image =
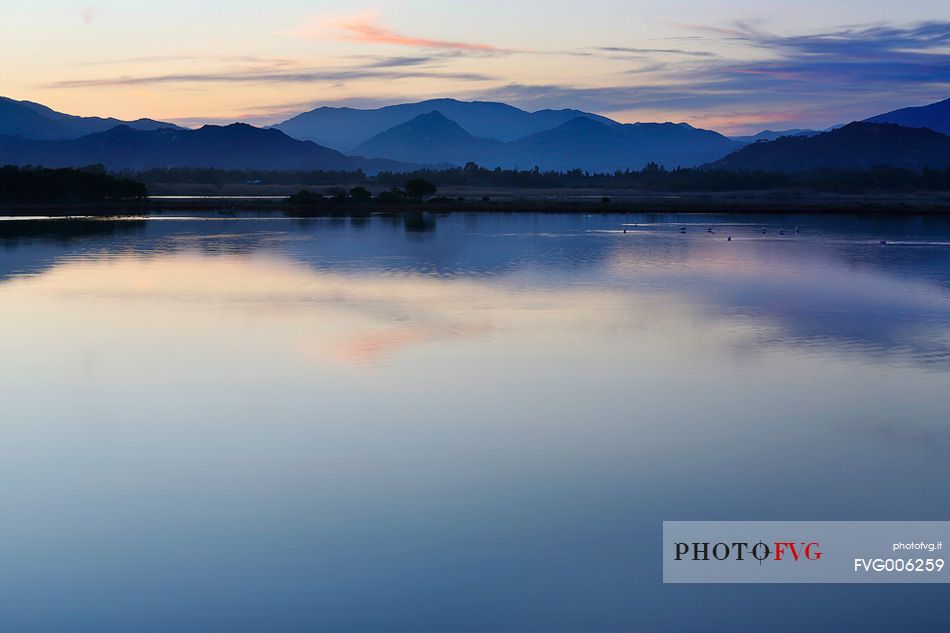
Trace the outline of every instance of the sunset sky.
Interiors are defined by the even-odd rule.
[[[862,0],[757,2],[742,0],[527,2],[515,0],[450,3],[427,0],[372,4],[279,0],[269,2],[169,0],[150,4],[103,0],[78,3],[37,0],[7,4],[0,24],[2,95],[37,101],[71,114],[163,119],[187,125],[241,120],[266,125],[321,105],[375,106],[433,97],[503,101],[528,109],[573,107],[601,113],[623,121],[682,121],[731,133],[795,127],[825,127],[909,105],[921,105],[950,96],[950,4],[944,0],[911,0],[901,3]]]

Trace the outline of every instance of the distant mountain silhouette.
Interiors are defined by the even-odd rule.
[[[435,111],[418,117],[385,131],[360,144],[353,150],[355,154],[370,157],[384,157],[406,162],[429,163],[444,163],[463,165],[469,161],[482,161],[491,160],[505,144],[495,139],[479,138],[470,134],[459,125],[439,112]]]
[[[809,129],[791,129],[782,131],[764,130],[754,135],[736,136],[731,136],[730,139],[743,143],[751,143],[766,140],[770,141],[785,136],[813,136],[822,132],[821,131]]]
[[[943,166],[950,160],[942,133],[950,133],[950,99],[919,108],[904,108],[832,131],[818,132],[811,130],[764,131],[755,135],[733,139],[683,123],[647,123],[621,124],[601,116],[573,109],[530,112],[502,103],[437,99],[367,110],[325,107],[302,114],[268,130],[240,124],[190,130],[146,118],[126,123],[115,118],[79,117],[60,113],[40,104],[0,97],[0,164],[40,164],[51,167],[100,163],[109,167],[138,169],[176,166],[263,169],[388,170],[399,171],[423,165],[463,165],[471,160],[486,167],[556,170],[581,169],[600,172],[640,168],[652,161],[667,167],[687,167],[715,162],[718,167],[775,169],[789,171],[826,167],[866,168],[881,164],[917,169],[926,165]],[[337,148],[358,156],[344,155]]]
[[[246,124],[234,124],[226,126],[205,126],[197,130],[163,129],[144,131],[122,126],[76,139],[48,141],[29,140],[10,136],[0,137],[0,164],[37,165],[48,167],[63,167],[101,164],[111,169],[147,169],[157,167],[214,167],[223,169],[314,170],[349,170],[362,169],[368,173],[384,170],[404,170],[412,166],[386,160],[370,160],[348,156],[308,141],[297,141],[277,130],[257,128]]]
[[[146,119],[141,119],[134,121],[122,121],[114,118],[82,117],[60,113],[40,104],[28,101],[18,101],[0,96],[0,135],[20,136],[27,139],[44,140],[71,139],[94,133],[105,131],[120,125],[126,125],[134,129],[149,130],[164,128],[183,129],[172,124]]]
[[[455,122],[470,134],[476,137],[508,141],[514,140],[542,130],[551,129],[578,117],[586,117],[609,124],[617,124],[606,117],[572,109],[529,112],[503,103],[489,102],[466,102],[453,99],[434,99],[420,102],[395,105],[374,109],[323,107],[298,115],[274,127],[295,138],[312,141],[343,151],[351,150],[380,133],[409,121],[418,116],[436,111]]]
[[[929,129],[904,127],[899,125],[855,122],[840,128],[810,137],[786,137],[771,141],[750,144],[713,164],[716,168],[797,172],[819,169],[867,169],[877,166],[890,166],[918,170],[924,167],[950,167],[950,137]]]
[[[945,100],[925,106],[904,108],[872,117],[865,121],[872,123],[891,123],[908,127],[927,128],[941,133],[950,135],[950,98]]]
[[[474,136],[439,112],[431,112],[383,132],[356,147],[354,152],[364,156],[382,157],[408,162],[463,164],[471,160],[482,166],[530,169],[536,166],[545,170],[565,170],[577,168],[601,172],[627,168],[638,169],[652,161],[670,167],[699,165],[721,157],[736,149],[738,144],[714,132],[697,129],[685,124],[631,124],[603,123],[587,117],[577,117],[555,128],[535,133],[508,143]]]
[[[577,168],[593,171],[611,171],[619,169],[640,169],[651,161],[669,167],[698,165],[720,158],[737,148],[738,144],[715,132],[696,128],[684,123],[659,123],[605,124],[586,118],[577,118],[551,130],[536,133],[507,145],[502,164],[529,168],[536,164],[545,169],[563,170]]]

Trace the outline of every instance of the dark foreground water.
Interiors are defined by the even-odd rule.
[[[0,627],[3,631],[440,632],[512,633],[698,631],[946,631],[950,610],[947,585],[662,585],[659,540],[662,519],[923,520],[950,519],[950,221],[938,219],[680,216],[454,215],[361,221],[223,218],[134,221],[0,221]]]

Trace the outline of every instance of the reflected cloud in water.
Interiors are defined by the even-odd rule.
[[[283,219],[233,216],[124,221],[82,220],[0,222],[0,279],[91,261],[128,257],[145,262],[161,257],[175,272],[165,271],[154,261],[143,269],[153,283],[164,276],[196,283],[211,270],[218,283],[177,289],[195,301],[219,297],[222,285],[253,294],[249,283],[260,270],[271,270],[273,279],[259,282],[271,290],[274,303],[304,299],[286,294],[288,289],[308,287],[305,267],[333,280],[338,303],[368,307],[357,289],[369,284],[365,277],[383,277],[391,306],[376,308],[392,321],[336,344],[341,357],[368,358],[427,341],[486,334],[492,327],[474,323],[429,322],[431,307],[439,303],[421,289],[439,278],[460,284],[481,283],[471,294],[546,292],[554,304],[571,301],[590,302],[594,294],[636,311],[636,297],[662,295],[699,311],[704,318],[742,324],[748,338],[734,343],[749,350],[776,345],[814,354],[866,355],[880,362],[910,362],[942,371],[950,365],[950,224],[938,218],[870,218],[766,217],[752,221],[724,216],[634,216],[492,215],[435,216],[419,213],[404,217]],[[235,257],[268,262],[266,268],[234,268]],[[101,292],[123,292],[107,274],[103,274]],[[180,254],[205,255],[204,259],[180,260]],[[585,297],[557,297],[557,293],[587,293]],[[135,278],[136,271],[121,269],[118,274]],[[412,289],[403,288],[414,275],[418,278]],[[681,224],[690,227],[689,235],[678,234]],[[786,226],[789,236],[779,237],[779,226]],[[431,236],[423,241],[414,238],[420,231]],[[799,235],[791,230],[797,224],[806,227]],[[893,242],[883,248],[878,238]]]
[[[950,291],[931,280],[915,278],[909,261],[901,271],[877,266],[857,266],[837,256],[836,251],[811,248],[775,252],[777,244],[766,242],[746,246],[746,250],[737,256],[734,248],[724,249],[719,245],[691,250],[689,257],[665,262],[661,260],[638,261],[619,254],[611,263],[616,275],[647,287],[666,289],[701,307],[710,319],[733,319],[758,328],[742,345],[751,349],[766,345],[776,345],[818,355],[832,353],[870,356],[878,362],[913,363],[939,370],[950,370]],[[950,243],[931,247],[950,252]],[[861,245],[867,251],[876,247]],[[855,249],[850,242],[845,248]]]

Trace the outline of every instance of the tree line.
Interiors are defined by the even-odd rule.
[[[303,185],[318,186],[325,186],[347,184],[351,186],[367,182],[367,176],[362,170],[350,171],[318,170],[235,170],[211,168],[181,167],[149,168],[143,171],[123,171],[120,175],[138,180],[147,184],[169,183],[180,184],[197,184],[218,186],[238,184]]]
[[[32,167],[0,166],[0,203],[78,203],[101,202],[112,200],[138,200],[147,197],[147,185],[132,179],[110,175],[101,165],[78,169],[67,168],[55,169]]]
[[[668,169],[653,162],[638,170],[619,170],[608,173],[596,173],[578,169],[567,171],[522,170],[482,167],[472,162],[462,167],[441,169],[422,169],[411,172],[383,172],[370,176],[361,171],[312,171],[222,170],[210,168],[165,168],[122,174],[148,184],[165,183],[207,184],[222,186],[230,184],[297,185],[308,187],[337,187],[345,191],[357,186],[386,191],[401,187],[409,180],[424,180],[441,187],[468,187],[524,189],[591,188],[678,192],[697,191],[717,192],[747,190],[805,189],[825,192],[858,193],[874,191],[950,191],[950,168],[914,171],[892,167],[877,167],[867,170],[819,170],[794,174],[770,171],[736,171],[701,167]]]
[[[348,200],[359,202],[395,203],[433,198],[438,188],[455,187],[529,189],[570,189],[575,188],[640,190],[647,192],[806,190],[835,193],[950,191],[950,168],[915,171],[891,167],[877,167],[867,170],[818,170],[797,174],[763,171],[731,171],[706,168],[666,168],[652,163],[639,170],[620,170],[610,173],[593,173],[580,170],[559,171],[490,169],[470,163],[461,168],[424,169],[409,173],[383,172],[370,176],[361,171],[303,171],[222,170],[210,168],[167,168],[144,171],[108,173],[102,166],[56,169],[8,166],[0,168],[0,203],[33,202],[92,202],[145,199],[148,183],[260,184],[286,184],[323,188],[318,192],[305,189],[292,198],[293,203],[310,204]]]
[[[770,171],[727,170],[702,167],[668,169],[655,163],[650,163],[640,170],[618,170],[611,173],[593,173],[578,169],[562,172],[557,171],[488,169],[469,162],[465,167],[435,170],[425,169],[409,173],[381,172],[369,180],[383,186],[393,186],[407,179],[426,179],[440,186],[461,186],[511,188],[592,188],[679,192],[696,191],[722,192],[747,190],[804,189],[829,192],[856,193],[875,191],[950,191],[950,168],[937,169],[925,168],[919,171],[883,166],[865,170],[817,170],[800,173],[789,173]]]
[[[288,202],[299,205],[331,207],[335,204],[346,202],[389,204],[429,201],[446,202],[451,200],[447,198],[434,198],[439,188],[433,183],[421,178],[412,178],[404,182],[403,187],[393,187],[374,196],[369,190],[361,186],[356,186],[348,190],[342,187],[332,187],[324,193],[315,192],[307,189],[303,189],[288,198]]]

